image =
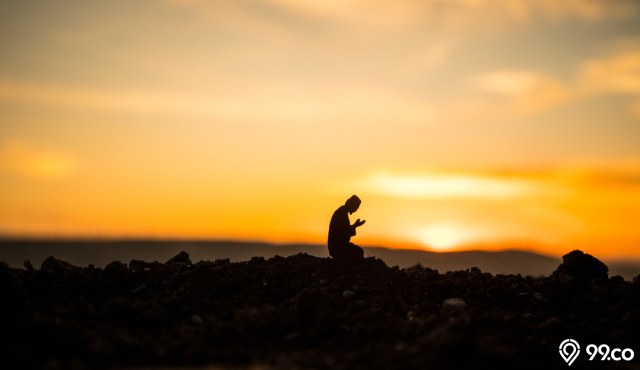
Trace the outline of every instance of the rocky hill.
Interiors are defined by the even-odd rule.
[[[538,278],[484,273],[477,268],[443,273],[421,266],[405,269],[388,267],[382,260],[370,257],[355,265],[343,265],[333,260],[303,254],[265,259],[260,256],[244,262],[231,262],[227,259],[192,263],[187,253],[180,253],[165,263],[131,260],[127,265],[116,261],[104,267],[77,267],[50,256],[37,270],[28,263],[20,270],[0,263],[0,327],[3,339],[0,346],[3,368],[48,369],[140,368],[159,369],[213,368],[354,369],[459,369],[484,367],[517,369],[568,368],[558,351],[560,342],[570,337],[582,345],[583,351],[572,367],[618,368],[640,368],[640,350],[637,330],[640,326],[640,277],[630,281],[608,276],[607,267],[594,257],[575,251],[565,256],[563,262],[552,275]],[[628,361],[589,361],[584,348],[591,343],[635,351],[638,356]]]

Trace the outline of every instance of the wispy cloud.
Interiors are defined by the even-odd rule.
[[[409,23],[427,21],[441,26],[468,29],[469,26],[487,28],[502,25],[525,24],[535,19],[558,21],[569,19],[578,19],[588,21],[599,21],[605,19],[614,19],[630,17],[638,13],[638,3],[632,0],[568,0],[564,1],[548,0],[531,1],[527,0],[452,0],[414,1],[407,0],[393,1],[365,0],[328,1],[280,0],[267,0],[238,3],[234,1],[232,6],[204,0],[166,0],[169,4],[191,8],[200,12],[211,13],[222,8],[235,10],[241,12],[254,13],[258,10],[278,9],[302,16],[329,19],[336,21],[348,21],[355,26],[361,23],[396,26]]]
[[[434,112],[431,106],[418,99],[396,94],[390,91],[347,84],[322,84],[308,90],[300,90],[297,84],[284,84],[268,88],[257,87],[249,91],[216,91],[206,94],[145,89],[134,90],[120,89],[108,89],[32,84],[0,81],[0,101],[23,102],[32,104],[54,106],[74,110],[106,111],[143,114],[214,118],[230,120],[244,120],[256,123],[282,122],[286,123],[315,122],[326,122],[330,120],[351,120],[356,123],[367,120],[371,123],[392,120],[399,124],[422,124],[432,119]]]
[[[632,51],[601,58],[596,58],[586,61],[580,69],[580,82],[583,89],[590,93],[614,93],[640,95],[640,51]]]
[[[528,113],[538,111],[562,104],[568,101],[570,97],[569,93],[565,85],[552,77],[532,71],[522,70],[498,70],[479,76],[476,80],[476,85],[480,90],[498,95],[507,98],[510,104],[515,111]]]
[[[474,84],[479,91],[496,95],[504,98],[515,111],[527,113],[543,110],[556,106],[596,96],[616,94],[628,96],[635,99],[630,105],[630,110],[635,116],[639,116],[638,102],[640,98],[640,51],[626,51],[611,55],[592,58],[575,67],[577,78],[567,81],[561,81],[541,72],[530,70],[494,70],[475,77]]]
[[[422,199],[473,199],[502,200],[547,197],[563,198],[578,190],[592,189],[597,192],[604,189],[627,188],[640,189],[640,158],[631,158],[624,160],[604,161],[600,160],[569,163],[552,167],[527,170],[489,170],[449,171],[439,170],[415,172],[392,172],[384,171],[366,175],[349,186],[364,189],[372,194],[397,198]]]
[[[44,105],[51,105],[73,109],[103,110],[139,113],[160,113],[191,112],[195,114],[201,113],[203,107],[207,106],[214,110],[215,104],[208,105],[209,101],[196,96],[183,95],[179,93],[167,93],[144,90],[109,89],[91,88],[84,87],[36,84],[8,81],[0,81],[0,100],[18,102],[23,102]]]
[[[615,54],[604,57],[590,59],[581,66],[579,73],[578,89],[585,97],[603,95],[626,95],[632,100],[630,104],[630,112],[635,118],[640,118],[640,50],[635,50]]]
[[[638,8],[637,3],[632,0],[613,0],[609,1],[589,0],[567,0],[563,1],[547,0],[530,1],[526,0],[434,0],[417,2],[408,0],[393,1],[367,0],[328,1],[312,2],[301,0],[263,0],[243,3],[234,6],[249,8],[270,6],[286,9],[310,16],[358,19],[369,21],[374,20],[381,22],[415,20],[427,17],[447,22],[458,22],[479,19],[478,15],[505,22],[524,22],[536,17],[558,20],[573,18],[588,20],[599,20],[605,18],[622,18],[635,14]],[[212,2],[204,0],[167,0],[171,4],[191,7],[201,10],[206,8],[210,9],[222,6],[219,2]]]
[[[502,178],[483,175],[477,175],[461,173],[439,173],[405,174],[377,173],[366,178],[359,187],[367,189],[374,194],[399,198],[430,199],[464,198],[487,199],[507,199],[524,195],[532,192],[535,188],[534,184],[528,180],[509,178]]]

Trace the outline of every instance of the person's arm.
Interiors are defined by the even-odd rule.
[[[350,236],[355,236],[356,234],[356,228],[361,226],[367,221],[363,220],[357,219],[354,223],[353,225],[349,225]]]

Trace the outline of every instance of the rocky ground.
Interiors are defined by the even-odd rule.
[[[608,277],[607,267],[594,258],[577,251],[569,253],[553,275],[543,278],[488,274],[476,269],[443,273],[419,266],[408,269],[389,267],[379,259],[369,258],[356,265],[343,265],[331,259],[300,254],[290,257],[254,258],[247,262],[231,263],[227,260],[192,263],[185,252],[162,264],[131,260],[127,265],[116,261],[103,268],[77,267],[51,257],[36,270],[27,262],[24,269],[11,269],[0,263],[0,351],[2,368],[48,369],[143,368],[239,368],[422,369],[509,368],[513,369],[568,368],[558,353],[558,346],[566,337],[579,341],[583,351],[571,368],[640,368],[640,276],[630,282],[618,277]],[[590,343],[633,349],[635,356],[631,361],[589,361],[584,349]]]

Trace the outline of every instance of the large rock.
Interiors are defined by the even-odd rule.
[[[596,258],[579,250],[575,250],[563,256],[563,262],[553,273],[553,277],[563,280],[567,280],[568,277],[576,280],[582,283],[589,282],[595,279],[600,280],[604,280],[608,279],[608,268],[606,265]]]
[[[182,251],[170,259],[166,262],[167,265],[176,264],[182,263],[183,264],[191,265],[191,261],[188,253],[184,251]]]
[[[119,261],[115,261],[108,264],[104,269],[102,273],[102,277],[104,282],[109,286],[116,287],[124,283],[128,280],[130,272],[126,265]]]
[[[73,266],[68,262],[54,258],[52,255],[42,262],[41,267],[41,271],[52,272],[50,273],[60,274]]]

